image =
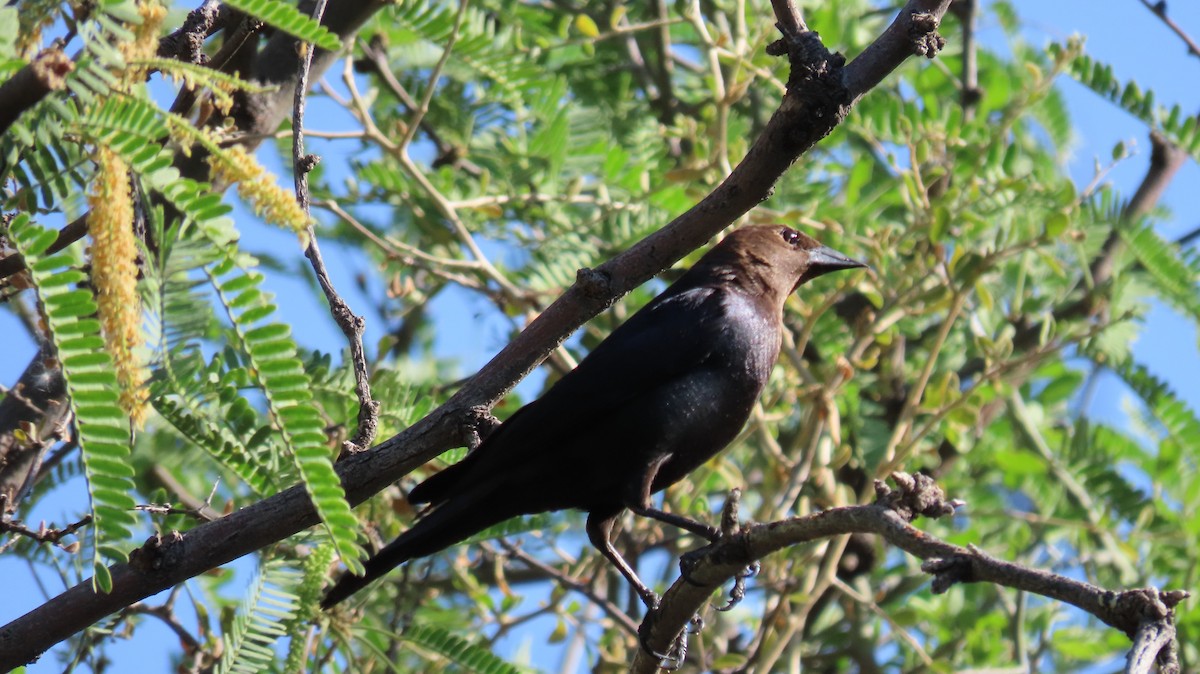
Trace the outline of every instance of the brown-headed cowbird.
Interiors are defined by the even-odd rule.
[[[700,523],[651,508],[651,495],[673,484],[723,449],[740,432],[775,363],[781,345],[782,313],[786,297],[804,282],[831,271],[865,266],[786,226],[743,227],[728,235],[670,287],[626,321],[538,399],[519,409],[463,460],[428,478],[410,492],[409,501],[431,507],[411,528],[366,562],[365,576],[344,575],[323,599],[323,606],[331,607],[407,560],[430,555],[498,523],[517,516],[574,508],[589,512],[586,529],[592,543],[629,581],[649,607],[657,604],[657,595],[642,583],[609,541],[614,522],[625,509],[682,527],[713,541],[717,530]]]

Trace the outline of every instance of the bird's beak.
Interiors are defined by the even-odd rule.
[[[821,246],[808,251],[809,261],[808,269],[801,278],[797,286],[817,277],[831,272],[848,269],[869,267],[865,263],[852,259],[840,252],[826,246]]]

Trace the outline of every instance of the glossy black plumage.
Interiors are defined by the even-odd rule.
[[[366,563],[366,576],[343,575],[322,603],[331,607],[404,561],[431,554],[511,517],[571,508],[588,511],[588,537],[633,584],[648,604],[655,599],[608,541],[615,518],[626,509],[676,524],[702,535],[714,534],[705,526],[649,508],[651,494],[673,484],[723,449],[741,430],[770,373],[780,348],[783,304],[788,294],[804,282],[826,272],[864,266],[785,226],[762,226],[737,229],[705,255],[680,279],[614,331],[579,364],[539,398],[517,411],[462,461],[427,479],[409,494],[413,504],[430,503],[432,510]]]

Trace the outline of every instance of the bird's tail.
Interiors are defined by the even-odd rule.
[[[406,561],[436,553],[485,529],[519,514],[481,504],[481,496],[473,498],[456,498],[440,505],[419,520],[409,529],[365,562],[365,573],[361,576],[345,573],[328,592],[321,603],[322,608],[327,609],[339,603]]]

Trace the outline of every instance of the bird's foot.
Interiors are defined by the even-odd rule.
[[[746,590],[746,581],[759,573],[761,566],[759,562],[755,560],[735,575],[728,602],[725,606],[717,608],[721,611],[728,611],[738,604],[744,599]],[[689,584],[698,587],[707,587],[707,583],[702,583],[694,579],[693,572],[709,552],[709,546],[684,553],[680,558],[679,565],[682,579]]]
[[[686,659],[688,648],[688,635],[697,634],[704,628],[704,621],[698,612],[689,621],[687,628],[678,634],[672,642],[666,653],[659,653],[650,646],[649,641],[652,621],[644,621],[638,631],[639,645],[646,653],[657,660],[661,669],[668,671],[673,671],[679,669]]]
[[[658,594],[644,585],[639,584],[635,589],[646,607],[648,613],[652,612],[658,609],[661,599]]]

